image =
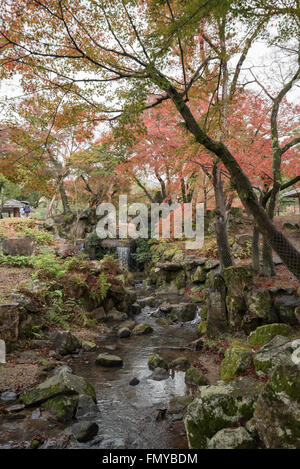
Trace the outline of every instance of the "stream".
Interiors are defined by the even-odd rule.
[[[154,330],[152,334],[120,339],[114,335],[101,337],[100,349],[121,356],[125,365],[121,368],[106,368],[95,365],[95,358],[99,352],[89,353],[74,359],[70,365],[74,373],[87,379],[95,386],[100,414],[94,419],[99,426],[98,437],[87,443],[76,443],[76,447],[115,449],[119,448],[134,449],[183,449],[188,447],[181,412],[173,414],[166,412],[173,397],[196,394],[195,387],[186,385],[184,380],[185,372],[171,369],[168,378],[158,381],[152,378],[147,363],[150,356],[154,353],[158,353],[169,362],[178,357],[187,357],[191,363],[199,361],[199,353],[183,348],[196,338],[196,325],[200,319],[199,315],[191,322],[162,327],[156,323],[155,312],[156,308],[147,306],[134,318],[138,323],[145,322],[151,324]],[[30,415],[24,420],[0,420],[0,448],[5,448],[18,446],[27,447],[32,438],[38,433],[45,433],[48,438],[55,438],[67,427],[50,421],[43,414],[37,418],[32,418],[33,409],[28,409]],[[201,356],[201,364],[208,369],[207,376],[210,382],[216,381],[210,357]],[[139,299],[154,293],[141,282],[135,286]],[[141,381],[135,387],[129,384],[134,377]],[[158,419],[159,411],[163,411],[163,419]],[[172,302],[176,302],[175,296]]]

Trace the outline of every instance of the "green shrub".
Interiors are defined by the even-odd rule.
[[[136,241],[136,245],[137,247],[136,252],[132,254],[132,257],[139,263],[150,263],[152,259],[152,253],[147,239],[142,238],[138,238]]]
[[[54,242],[54,238],[52,234],[42,231],[37,228],[26,228],[28,227],[24,228],[22,233],[19,234],[22,235],[29,237],[33,239],[37,242],[38,245],[45,245],[50,244]]]
[[[52,234],[45,231],[41,230],[33,223],[32,224],[32,220],[26,221],[28,220],[16,223],[14,225],[15,230],[19,232],[17,236],[25,236],[35,240],[38,245],[45,245],[50,244],[54,242],[54,238]]]
[[[42,278],[53,279],[57,280],[64,276],[68,272],[68,267],[67,263],[62,264],[55,255],[51,254],[45,254],[32,257],[32,261],[35,272],[32,274],[33,278]]]
[[[105,299],[108,291],[112,284],[108,282],[108,279],[105,273],[101,272],[95,285],[91,287],[90,294],[91,298],[100,303],[101,301]]]
[[[23,256],[13,256],[0,254],[0,265],[9,265],[15,267],[32,267],[33,265],[33,257]]]

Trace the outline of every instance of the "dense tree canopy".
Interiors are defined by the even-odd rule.
[[[281,185],[282,155],[299,143],[299,137],[294,135],[285,143],[286,133],[279,136],[278,125],[284,99],[299,78],[299,46],[296,42],[299,35],[299,6],[297,1],[269,1],[225,2],[197,0],[187,2],[163,0],[142,1],[126,0],[115,1],[21,0],[15,2],[1,0],[1,24],[2,76],[9,77],[19,73],[24,91],[38,97],[50,91],[57,96],[58,106],[74,107],[77,124],[109,122],[116,138],[122,137],[125,143],[136,144],[136,129],[139,125],[142,132],[141,117],[144,111],[166,101],[172,101],[178,116],[194,140],[191,145],[199,144],[207,150],[218,172],[221,162],[230,176],[232,186],[237,192],[246,209],[253,215],[261,232],[294,273],[299,277],[299,254],[272,224],[272,209]],[[245,148],[246,158],[239,160],[243,152],[226,133],[231,115],[243,113],[244,99],[238,97],[250,80],[242,72],[249,51],[254,41],[260,37],[289,55],[290,65],[287,75],[282,78],[282,87],[272,99],[273,106],[271,114],[272,174],[273,185],[268,216],[260,204],[248,178],[244,160],[250,159],[251,152]],[[194,109],[193,100],[198,93],[206,96],[206,108]],[[255,75],[255,81],[266,91],[266,85]],[[253,144],[258,142],[255,136]]]

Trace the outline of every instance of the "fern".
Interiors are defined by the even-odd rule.
[[[98,302],[100,302],[105,299],[108,291],[112,284],[108,282],[108,279],[105,273],[101,272],[99,275],[97,282],[95,286],[91,288],[90,294],[91,298]]]

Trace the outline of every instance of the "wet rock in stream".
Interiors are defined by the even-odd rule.
[[[123,365],[123,361],[120,357],[106,353],[102,353],[100,354],[99,354],[95,361],[96,365],[100,365],[106,367],[120,367]]]
[[[92,440],[94,436],[96,436],[98,432],[99,428],[97,423],[88,421],[84,421],[73,424],[71,428],[72,433],[75,437],[77,441],[82,442],[86,442]]]
[[[135,386],[139,384],[140,382],[137,378],[133,378],[129,383],[130,386]]]

